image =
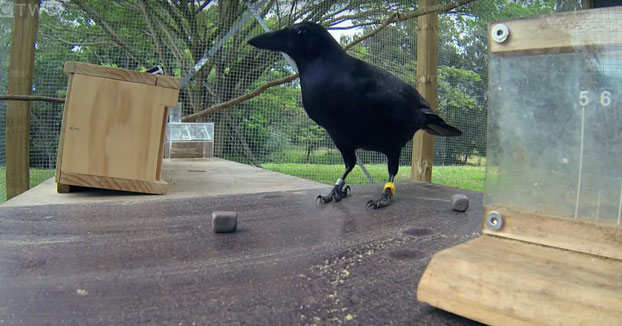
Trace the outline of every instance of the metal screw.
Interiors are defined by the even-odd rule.
[[[486,227],[491,230],[495,231],[499,231],[503,226],[504,223],[502,215],[498,212],[496,211],[492,211],[488,213],[486,221]]]
[[[492,32],[491,30],[493,40],[498,43],[502,43],[506,41],[510,34],[509,28],[504,24],[498,24],[494,26],[493,25]]]

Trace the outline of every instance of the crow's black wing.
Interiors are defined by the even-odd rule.
[[[422,113],[419,108],[422,106],[429,106],[421,96],[418,96],[414,88],[397,77],[379,68],[360,61],[353,73],[356,77],[357,85],[356,90],[361,98],[364,113],[379,121],[389,122],[396,127],[406,128],[415,130],[421,128],[425,120]]]
[[[460,131],[447,123],[430,109],[428,102],[417,92],[415,88],[388,72],[377,67],[361,62],[358,69],[355,73],[359,74],[359,89],[362,93],[365,112],[379,121],[385,121],[397,128],[404,128],[413,132],[419,129],[423,129],[433,135],[442,136],[456,136],[461,135]]]

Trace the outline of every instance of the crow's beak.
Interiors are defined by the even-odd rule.
[[[261,34],[249,40],[248,43],[253,46],[258,48],[275,51],[287,52],[289,43],[288,33],[289,32],[285,29],[277,31]]]

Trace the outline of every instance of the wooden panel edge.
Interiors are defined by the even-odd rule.
[[[538,16],[490,23],[488,27],[488,45],[489,53],[503,55],[516,55],[577,52],[593,51],[608,45],[622,45],[622,28],[615,24],[615,20],[607,20],[603,18],[607,16],[618,17],[622,16],[622,7],[603,8],[542,15]],[[505,24],[510,31],[508,39],[504,42],[498,43],[492,40],[492,28],[499,24]],[[576,28],[581,21],[590,21],[595,25],[589,26],[584,26],[586,31],[590,30],[590,32],[578,33]],[[607,38],[599,37],[593,31],[594,29],[601,30],[611,36]]]
[[[564,218],[514,211],[507,208],[485,206],[483,226],[486,226],[486,217],[490,211],[497,211],[503,216],[503,227],[498,231],[493,231],[483,228],[483,232],[486,234],[513,239],[590,254],[617,259],[622,259],[622,228],[617,226],[598,223],[580,219]]]
[[[181,79],[176,77],[168,76],[158,75],[156,81],[156,86],[163,87],[167,88],[180,89],[181,81]]]
[[[76,62],[70,61],[66,61],[64,65],[64,69],[63,69],[65,73],[66,74],[68,75],[74,73],[76,68]]]
[[[108,67],[92,64],[80,62],[65,62],[65,73],[69,68],[71,73],[90,76],[131,82],[155,86],[157,78],[154,74],[119,68]]]
[[[63,184],[96,188],[143,193],[152,194],[158,194],[162,195],[167,193],[168,185],[165,181],[157,180],[152,182],[146,181],[125,179],[81,174],[68,172],[63,172],[60,177],[59,183]]]
[[[161,95],[162,95],[158,104],[164,106],[164,110],[168,112],[168,109],[176,107],[178,105],[179,93],[179,89],[169,88],[163,88],[159,90]],[[168,115],[166,118],[165,116],[165,121],[168,120]]]

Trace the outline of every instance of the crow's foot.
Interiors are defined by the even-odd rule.
[[[390,205],[392,201],[392,196],[390,191],[384,191],[380,199],[376,200],[369,200],[367,203],[366,207],[369,209],[377,209],[385,207]]]
[[[385,184],[384,190],[379,200],[369,200],[367,203],[366,207],[369,209],[377,209],[382,208],[388,206],[392,203],[392,198],[395,193],[395,187],[393,183],[391,182],[387,182],[389,183]]]
[[[349,191],[350,193],[351,191],[349,186],[343,186],[343,184],[336,184],[331,191],[327,196],[323,196],[319,195],[317,196],[316,200],[323,204],[329,203],[333,201],[337,202],[346,197],[347,197]]]

